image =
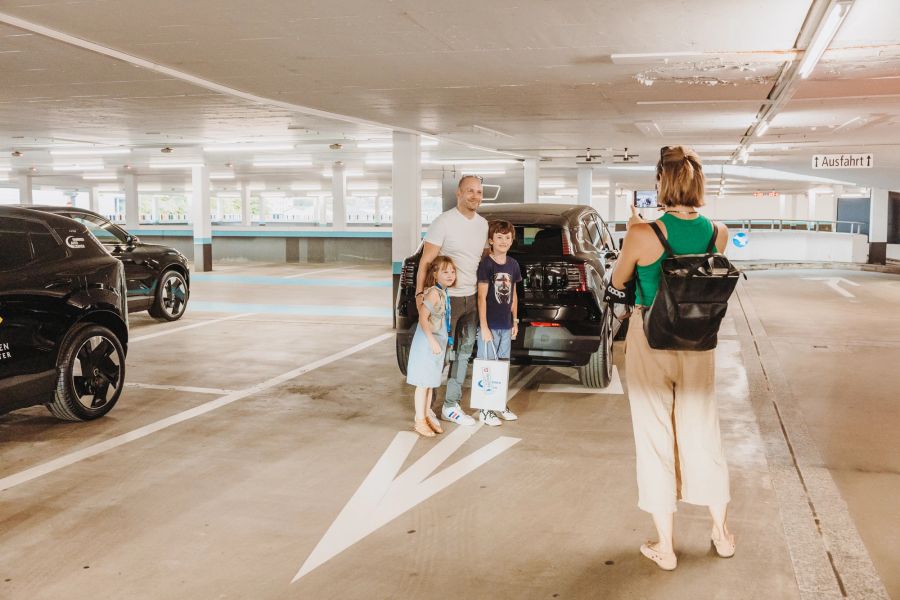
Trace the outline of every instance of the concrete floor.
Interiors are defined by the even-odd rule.
[[[678,570],[664,573],[638,554],[638,545],[654,534],[649,517],[636,508],[633,444],[627,398],[616,383],[601,394],[564,389],[576,383],[573,369],[514,369],[512,407],[522,418],[499,428],[448,429],[432,441],[411,437],[411,391],[396,367],[391,321],[391,283],[387,268],[340,265],[258,265],[225,265],[195,278],[188,314],[178,323],[157,323],[144,314],[133,315],[126,392],[107,418],[84,424],[59,423],[38,407],[0,418],[0,599],[183,598],[729,598],[900,598],[900,528],[893,499],[900,494],[897,390],[900,386],[900,276],[815,270],[753,272],[734,298],[717,351],[721,417],[732,477],[731,523],[739,544],[735,559],[719,560],[709,548],[709,521],[703,509],[682,504],[676,517]],[[621,344],[616,345],[616,364],[627,392]],[[810,279],[840,276],[853,283]]]

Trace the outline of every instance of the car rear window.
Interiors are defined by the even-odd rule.
[[[563,255],[563,235],[562,228],[557,225],[516,225],[516,238],[510,252],[524,255],[559,256]]]
[[[40,223],[28,221],[27,226],[30,236],[35,258],[39,260],[44,259],[53,259],[65,257],[66,252],[47,226]]]

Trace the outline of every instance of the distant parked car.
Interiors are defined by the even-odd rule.
[[[518,301],[519,335],[512,343],[511,362],[522,364],[577,366],[581,383],[589,387],[606,387],[611,382],[613,361],[613,339],[621,326],[601,298],[618,253],[609,230],[597,212],[589,206],[542,204],[493,204],[481,206],[478,212],[488,220],[500,219],[509,221],[515,226],[516,238],[508,254],[519,262],[523,279],[517,286]],[[415,330],[418,314],[414,298],[416,275],[422,248],[404,261],[398,292],[396,348],[399,368],[405,373],[410,343]]]
[[[72,207],[48,206],[27,206],[28,209],[63,215],[85,225],[110,253],[124,263],[128,294],[128,312],[148,311],[153,318],[171,321],[179,320],[184,314],[190,294],[190,273],[186,257],[176,249],[160,245],[144,243],[138,238],[102,216],[89,210]]]
[[[83,225],[62,216],[0,205],[0,373],[0,413],[43,403],[55,417],[67,420],[90,420],[106,414],[117,402],[124,386],[128,330],[127,296],[123,264],[108,253]]]

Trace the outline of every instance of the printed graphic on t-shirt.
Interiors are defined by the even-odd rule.
[[[506,272],[496,272],[494,275],[493,286],[495,298],[498,304],[512,304],[512,286],[513,284],[511,274]]]

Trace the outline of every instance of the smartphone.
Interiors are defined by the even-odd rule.
[[[654,208],[658,207],[656,190],[651,190],[647,191],[634,191],[633,200],[633,205],[637,208]]]

